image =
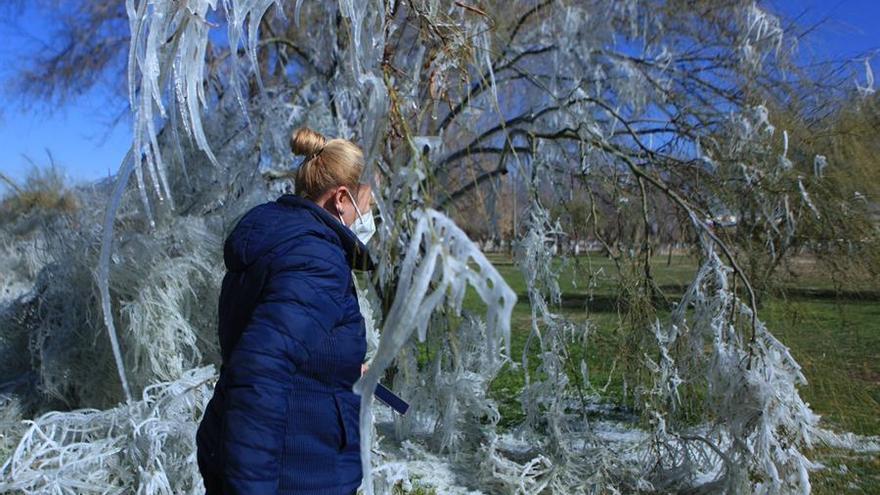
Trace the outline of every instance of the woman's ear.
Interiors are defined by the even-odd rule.
[[[353,206],[345,206],[345,203],[352,203],[348,195],[348,188],[345,186],[339,186],[335,191],[332,196],[333,203],[337,211],[337,214],[343,218],[343,223],[348,226],[347,217],[350,213],[349,210],[353,210]]]

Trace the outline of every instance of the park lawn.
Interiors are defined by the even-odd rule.
[[[801,365],[808,382],[801,390],[803,396],[819,414],[832,425],[856,433],[868,435],[880,435],[880,358],[880,302],[817,297],[812,298],[801,295],[790,299],[770,298],[759,311],[759,316],[778,339],[791,349],[792,354]],[[609,259],[594,256],[590,259],[581,257],[561,269],[560,284],[563,294],[562,306],[551,309],[581,324],[590,323],[591,334],[586,355],[595,386],[604,384],[616,356],[617,332],[624,331],[615,304],[603,304],[608,300],[616,301],[615,290],[616,269]],[[524,279],[518,269],[508,258],[495,255],[491,259],[498,270],[519,297],[511,319],[513,358],[519,361],[532,322]],[[654,260],[653,268],[658,285],[673,299],[677,298],[696,269],[695,263],[685,257],[673,257],[673,263],[667,266],[664,255]],[[500,376],[493,385],[493,390],[514,392],[516,378]],[[475,294],[469,294],[465,306],[479,311],[480,305]],[[535,352],[530,359],[530,368],[537,365]],[[595,283],[589,292],[591,273]],[[571,350],[578,356],[581,349]]]
[[[812,274],[785,282],[799,289],[797,297],[768,299],[758,313],[772,333],[791,350],[793,356],[802,366],[808,384],[800,387],[802,396],[830,429],[880,436],[880,301],[850,300],[827,296],[829,283]],[[610,385],[599,394],[611,402],[625,404],[621,366],[618,360],[619,332],[627,331],[618,314],[615,294],[619,271],[607,257],[581,257],[561,267],[559,278],[563,305],[552,309],[591,330],[586,351],[578,346],[569,349],[577,363],[582,356],[586,358],[594,391]],[[812,455],[830,468],[813,474],[815,493],[833,493],[843,489],[857,493],[880,493],[880,465],[876,458],[819,448]],[[525,282],[517,267],[505,256],[495,255],[489,258],[519,297],[513,313],[511,325],[512,358],[519,363],[531,325],[531,318]],[[522,371],[506,364],[490,387],[490,394],[498,403],[502,416],[500,428],[512,426],[524,418],[518,398],[525,381]],[[651,261],[656,282],[669,298],[677,299],[697,268],[693,259],[673,256],[670,264],[664,255]],[[537,343],[533,342],[529,359],[529,368],[534,375],[538,363]],[[480,304],[475,294],[468,294],[465,307],[479,311]],[[576,369],[570,369],[569,376],[573,383],[579,383],[580,377]],[[817,289],[815,298],[809,295],[812,288]]]
[[[855,433],[870,435],[880,435],[880,339],[880,303],[876,302],[797,299],[788,301],[774,300],[764,308],[763,316],[774,335],[790,348],[794,357],[801,365],[808,382],[801,390],[802,396],[830,424]]]

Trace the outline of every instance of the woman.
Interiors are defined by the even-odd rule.
[[[294,132],[290,142],[294,153],[307,156],[295,174],[296,195],[287,194],[246,212],[224,243],[224,259],[226,267],[219,302],[219,335],[222,363],[218,382],[197,433],[198,463],[208,494],[354,494],[362,479],[359,448],[359,398],[351,388],[360,376],[366,351],[365,328],[350,270],[373,268],[364,244],[372,231],[371,186],[359,182],[364,166],[363,153],[355,144],[343,139],[328,140],[305,127]]]

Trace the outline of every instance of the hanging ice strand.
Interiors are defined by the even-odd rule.
[[[486,331],[489,360],[496,360],[498,336],[502,337],[508,356],[510,352],[510,319],[517,297],[504,279],[479,249],[455,223],[440,212],[428,209],[415,211],[412,216],[417,223],[406,251],[393,304],[385,321],[379,345],[370,367],[354,386],[355,392],[362,395],[360,417],[361,458],[363,469],[363,486],[365,495],[373,495],[371,472],[372,414],[373,390],[387,367],[391,365],[400,350],[417,329],[419,341],[424,341],[431,315],[444,304],[459,314],[467,287],[472,287],[486,306]]]
[[[110,255],[112,251],[113,223],[127,183],[133,168],[137,168],[137,163],[133,158],[131,148],[123,161],[118,172],[116,184],[106,210],[103,229],[101,251],[96,275],[101,301],[104,322],[107,329],[112,351],[126,402],[131,404],[132,396],[126,375],[123,359],[113,318],[109,290]]]
[[[257,49],[258,45],[259,25],[263,17],[273,4],[277,6],[276,12],[281,16],[285,15],[281,0],[224,0],[224,7],[227,13],[228,21],[228,35],[230,50],[235,53],[243,38],[243,30],[245,22],[247,22],[247,38],[246,43],[247,53],[252,67],[258,67]],[[246,120],[250,123],[246,102],[242,90],[240,68],[237,57],[231,57],[230,79],[233,92],[237,99]],[[264,88],[260,71],[255,69],[254,73],[261,95]]]
[[[130,23],[131,35],[128,68],[130,105],[133,113],[133,156],[140,195],[146,216],[151,229],[156,227],[149,202],[143,174],[142,164],[149,170],[155,192],[160,201],[164,199],[158,176],[162,176],[161,184],[166,184],[164,165],[156,137],[154,110],[158,109],[160,117],[165,118],[165,111],[162,101],[162,87],[167,79],[167,72],[162,75],[162,67],[167,66],[170,50],[161,48],[167,38],[166,33],[175,18],[175,6],[169,3],[156,3],[143,0],[136,6],[134,0],[126,0],[126,8]]]
[[[204,152],[212,163],[216,164],[216,158],[208,143],[201,121],[201,108],[207,104],[204,81],[208,34],[212,26],[207,19],[209,10],[217,10],[217,0],[192,0],[185,2],[166,0],[126,0],[126,8],[130,23],[131,39],[128,63],[129,95],[133,116],[133,134],[134,156],[147,170],[153,184],[153,189],[159,201],[168,201],[170,208],[174,207],[165,164],[159,144],[159,133],[174,132],[177,126],[162,127],[167,120],[180,118],[186,133],[194,139],[199,149]],[[261,6],[262,10],[242,9],[238,2],[233,2],[232,8],[237,16],[229,16],[232,23],[244,21],[244,17],[261,18],[268,6]],[[135,170],[141,197],[150,226],[154,228],[154,221],[143,179],[143,170],[138,166]],[[167,112],[162,99],[166,96],[169,75],[173,80],[174,94],[178,100],[179,115]],[[229,27],[240,32],[240,26]]]
[[[109,289],[109,283],[114,221],[132,171],[136,174],[139,194],[150,230],[156,227],[142,168],[147,168],[157,198],[175,208],[159,143],[159,132],[176,132],[177,126],[160,127],[164,120],[182,118],[183,128],[215,165],[216,159],[208,143],[202,126],[200,108],[207,103],[204,87],[205,58],[210,27],[207,19],[208,11],[217,9],[217,0],[192,0],[185,2],[169,0],[126,0],[125,5],[130,24],[131,38],[128,62],[129,99],[133,114],[133,143],[117,174],[116,183],[105,213],[100,259],[96,275],[104,318],[126,401],[131,402],[132,396],[127,382],[123,359],[114,324]],[[227,17],[234,23],[242,23],[249,17],[251,30],[273,2],[266,0],[256,3],[233,0],[230,8],[236,13]],[[180,115],[166,113],[163,101],[168,80],[171,75]],[[256,46],[256,35],[251,32],[251,46]],[[240,26],[230,26],[231,31],[240,32]]]
[[[365,177],[372,177],[373,161],[379,157],[384,141],[383,127],[385,123],[388,109],[388,92],[384,82],[381,65],[385,41],[385,5],[383,1],[367,0],[339,0],[339,12],[349,20],[350,33],[352,42],[348,49],[350,60],[349,68],[341,65],[340,70],[347,73],[342,74],[360,102],[358,121],[358,137],[365,154],[367,167]]]
[[[134,116],[133,131],[133,144],[121,165],[116,177],[116,183],[105,212],[101,249],[96,275],[104,320],[126,403],[132,403],[132,396],[126,375],[124,363],[113,318],[109,283],[114,221],[132,171],[136,173],[140,197],[150,230],[156,226],[150,207],[141,166],[145,165],[149,169],[156,195],[162,202],[166,197],[173,208],[166,172],[159,148],[153,112],[155,104],[161,116],[166,117],[162,100],[162,88],[167,80],[171,58],[181,37],[203,35],[203,44],[207,42],[207,29],[193,33],[187,30],[191,14],[205,18],[208,2],[195,2],[197,10],[193,11],[173,1],[142,0],[138,5],[132,0],[126,0],[126,10],[130,20],[131,40],[128,63],[129,97]],[[141,76],[138,86],[138,72]],[[203,65],[204,51],[201,55]],[[169,39],[168,33],[174,33]]]

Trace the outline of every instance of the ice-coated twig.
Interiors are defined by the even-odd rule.
[[[195,462],[195,431],[210,397],[216,375],[213,366],[187,370],[177,381],[155,384],[145,389],[141,400],[122,405],[110,410],[83,409],[66,412],[50,412],[31,421],[16,449],[0,469],[0,492],[16,491],[27,495],[49,493],[90,494],[106,493],[156,495],[179,493],[192,494],[203,493],[202,481]]]

